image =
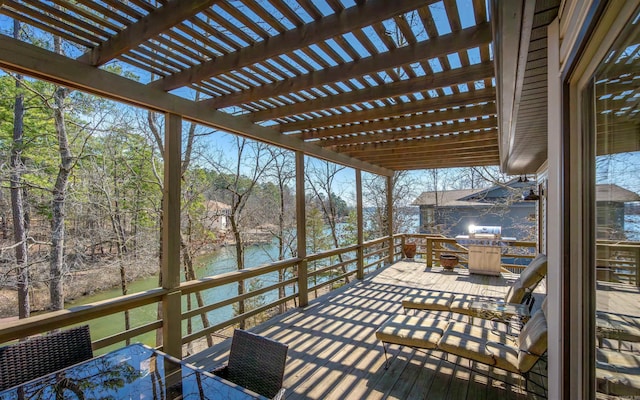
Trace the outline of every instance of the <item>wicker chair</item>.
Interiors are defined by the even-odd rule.
[[[0,391],[48,374],[86,360],[93,357],[89,326],[81,326],[64,331],[42,336],[34,337],[22,342],[0,348]]]
[[[237,328],[233,335],[228,364],[212,371],[214,374],[271,399],[283,399],[285,390],[282,386],[287,353],[288,345]]]

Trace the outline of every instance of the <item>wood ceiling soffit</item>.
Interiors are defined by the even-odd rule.
[[[304,120],[283,124],[279,127],[281,132],[292,132],[309,129],[366,121],[372,121],[384,118],[388,118],[417,113],[430,110],[445,109],[460,105],[476,104],[495,101],[495,88],[488,88],[469,92],[426,99],[413,102],[397,104],[392,106],[381,107],[360,111]]]
[[[455,134],[463,132],[493,128],[497,127],[497,120],[494,116],[490,118],[473,121],[463,121],[465,122],[455,121],[450,123],[428,127],[389,132],[378,133],[350,136],[332,139],[325,139],[312,142],[324,147],[387,141],[394,141],[419,138],[424,137],[431,137],[436,135]]]
[[[407,12],[434,2],[436,0],[405,0],[401,2],[384,0],[371,0],[362,5],[357,5],[340,12],[307,24],[298,29],[291,30],[237,51],[205,62],[193,67],[150,83],[149,85],[168,91],[224,73],[260,62],[280,54],[285,54],[316,43],[369,25],[379,20],[387,19],[399,14]]]
[[[340,81],[346,81],[352,78],[374,73],[401,65],[405,65],[422,60],[427,60],[441,55],[479,46],[491,42],[491,28],[489,23],[483,24],[469,28],[454,34],[449,34],[422,42],[415,45],[398,48],[391,51],[302,75],[298,78],[288,79],[212,99],[202,100],[206,104],[217,109],[252,101],[273,97],[274,93],[293,93],[319,86]],[[464,49],[460,48],[462,43]]]
[[[174,26],[195,15],[220,0],[193,0],[187,1],[175,0],[171,0],[161,7],[154,10],[142,18],[97,47],[84,54],[77,60],[95,66],[99,66],[104,64],[150,39],[159,35]]]
[[[351,154],[357,154],[360,152],[367,152],[381,150],[405,149],[426,150],[440,145],[445,146],[458,145],[462,145],[486,140],[495,142],[497,138],[497,130],[469,133],[431,138],[413,141],[406,141],[384,142],[361,144],[346,146],[342,148],[335,148],[342,152],[347,151]]]
[[[382,175],[388,175],[390,171],[378,166],[361,161],[279,133],[275,129],[254,124],[244,117],[231,115],[201,106],[194,102],[118,75],[77,61],[36,46],[8,37],[4,37],[0,42],[0,67],[12,71],[96,95],[160,112],[174,113],[182,116],[186,120],[288,149],[303,152],[308,155]]]
[[[308,113],[315,111],[334,108],[350,104],[368,102],[394,96],[451,86],[461,83],[472,82],[493,76],[494,70],[493,63],[488,62],[442,72],[410,80],[404,80],[387,84],[383,86],[370,87],[353,92],[348,92],[325,97],[321,97],[308,101],[296,103],[286,106],[277,107],[254,113],[249,117],[254,121],[258,121]]]
[[[493,8],[494,37],[496,70],[496,82],[500,92],[498,96],[499,101],[498,108],[498,114],[500,118],[500,132],[501,166],[503,170],[508,170],[515,142],[516,124],[520,99],[523,88],[524,76],[527,60],[530,56],[529,45],[535,10],[535,1],[519,2],[504,2],[494,1],[490,3]]]
[[[396,129],[409,126],[415,126],[424,124],[458,120],[495,115],[496,111],[495,102],[483,105],[470,107],[463,107],[456,109],[450,109],[430,113],[414,114],[410,116],[404,116],[364,123],[311,131],[298,134],[291,134],[295,137],[300,137],[305,140],[335,137],[366,132],[374,132],[384,130]]]

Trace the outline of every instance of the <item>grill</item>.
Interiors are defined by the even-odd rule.
[[[480,239],[501,239],[501,226],[481,226],[471,225],[469,228],[469,238]]]

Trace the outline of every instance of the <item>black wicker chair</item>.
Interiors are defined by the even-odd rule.
[[[25,341],[0,348],[0,391],[48,374],[94,357],[93,356],[89,326],[81,326],[75,328],[46,335],[31,338]]]
[[[212,371],[214,374],[271,399],[283,399],[285,390],[282,385],[287,354],[288,345],[273,340],[244,330],[236,329],[233,336],[228,364]]]

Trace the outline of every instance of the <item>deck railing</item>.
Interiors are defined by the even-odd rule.
[[[257,317],[267,318],[274,314],[297,306],[301,292],[307,297],[314,298],[357,277],[361,277],[394,261],[399,258],[399,235],[391,256],[389,252],[389,238],[381,238],[363,243],[361,253],[358,244],[313,254],[303,260],[295,258],[181,283],[177,291],[181,295],[183,307],[179,324],[182,331],[182,344],[190,344],[197,341],[205,340],[208,336],[241,324],[250,326]],[[54,312],[33,316],[27,319],[0,324],[0,345],[29,336],[84,323],[127,311],[133,313],[144,307],[162,311],[162,303],[166,296],[175,295],[176,291],[158,288],[151,290]],[[164,324],[174,322],[157,318],[158,312],[145,312],[153,316],[133,328],[102,338],[93,338],[94,350],[99,353],[124,344],[128,341],[144,341],[154,346],[156,334]],[[246,289],[241,294],[235,289],[235,294],[197,306],[187,307],[187,304],[199,304],[194,298],[195,294],[207,294],[230,285],[237,286],[241,281]],[[229,316],[218,320],[214,323],[204,322],[201,316],[222,311]],[[297,274],[300,265],[307,265],[306,274]],[[149,343],[149,336],[154,343]],[[361,260],[356,256],[362,254]],[[191,301],[186,300],[192,295]]]
[[[621,283],[627,283],[640,287],[640,268],[638,268],[640,261],[640,242],[601,240],[597,240],[597,258],[596,262],[597,268],[597,279],[600,280]]]
[[[468,248],[460,244],[454,239],[440,235],[422,234],[406,234],[402,236],[402,243],[410,242],[417,244],[417,250],[416,255],[420,258],[425,260],[427,267],[432,267],[440,264],[440,256],[444,254],[449,254],[457,256],[460,264],[464,267],[468,267]],[[530,260],[536,256],[536,243],[528,241],[514,241],[507,242],[502,246],[502,268],[503,272],[509,272],[519,274],[522,269],[526,267]]]
[[[210,335],[229,335],[225,330],[242,324],[248,327],[259,323],[273,315],[299,306],[299,298],[314,298],[351,280],[357,279],[401,258],[403,243],[412,242],[417,244],[416,262],[425,262],[426,267],[438,267],[440,254],[456,254],[462,267],[467,266],[468,250],[453,239],[441,236],[420,234],[398,234],[391,240],[387,237],[365,242],[362,246],[354,245],[310,255],[304,259],[295,258],[182,283],[175,291],[160,288],[59,311],[34,316],[30,318],[0,324],[0,344],[37,334],[80,324],[90,323],[94,320],[146,308],[150,317],[128,330],[119,332],[106,337],[93,338],[94,349],[99,353],[124,344],[128,341],[144,341],[153,346],[164,324],[175,324],[177,319],[157,317],[168,296],[180,295],[183,306],[176,329],[181,329],[182,345],[189,345],[205,341]],[[602,243],[603,254],[608,257],[601,260],[618,272],[631,271],[626,274],[633,277],[633,282],[637,283],[639,248],[637,244],[625,243]],[[511,242],[503,251],[503,270],[518,274],[535,255],[535,242]],[[196,294],[215,299],[200,303],[194,299]],[[240,282],[245,289],[242,293],[236,289]],[[218,313],[214,323],[207,316]],[[307,266],[306,271],[298,271],[301,265]],[[226,290],[231,295],[218,296]],[[389,246],[392,241],[393,245],[391,252]]]

